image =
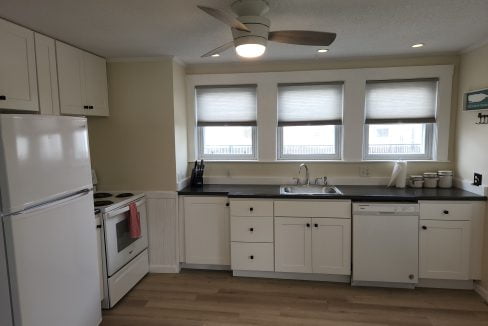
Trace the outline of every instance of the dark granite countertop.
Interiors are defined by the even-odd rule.
[[[406,188],[402,189],[396,188],[388,188],[385,186],[353,186],[349,185],[345,186],[337,185],[337,188],[344,194],[331,196],[325,195],[312,195],[280,194],[280,185],[252,185],[210,184],[196,188],[188,187],[178,192],[179,195],[226,196],[232,198],[269,198],[310,199],[350,199],[356,201],[397,201],[414,202],[420,200],[449,200],[453,201],[464,200],[470,200],[485,201],[487,197],[455,188],[447,189],[420,189]]]

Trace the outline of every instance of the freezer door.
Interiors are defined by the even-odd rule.
[[[64,200],[15,215],[4,217],[4,222],[9,272],[10,274],[14,325],[84,326],[98,325],[101,320],[101,313],[96,231],[96,225],[93,209],[92,192],[87,192]]]
[[[72,117],[32,115],[0,115],[0,184],[2,203],[2,213],[5,215],[9,213],[20,211],[28,207],[57,198],[64,194],[69,194],[84,188],[91,188],[91,173],[86,118]]]
[[[12,326],[12,321],[10,299],[9,282],[7,270],[7,266],[4,243],[3,232],[3,225],[0,219],[0,326]]]

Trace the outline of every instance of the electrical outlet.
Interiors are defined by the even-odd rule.
[[[472,185],[479,186],[482,184],[482,174],[476,173],[474,173],[474,177]]]
[[[369,167],[365,166],[363,166],[359,168],[359,173],[360,177],[369,177],[370,175]]]

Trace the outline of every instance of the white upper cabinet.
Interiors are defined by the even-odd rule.
[[[36,65],[37,67],[37,78],[39,94],[39,105],[41,114],[52,115],[60,115],[59,101],[58,78],[57,74],[55,40],[46,36],[36,33],[35,34]]]
[[[105,116],[109,116],[106,68],[106,63],[105,59],[99,57],[58,41],[56,43],[58,76],[59,80],[60,108],[62,114],[73,115],[84,115]]]
[[[34,111],[39,111],[35,55],[34,32],[1,19],[0,20],[0,109]]]

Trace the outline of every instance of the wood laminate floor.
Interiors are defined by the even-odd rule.
[[[347,284],[303,281],[244,278],[232,277],[230,272],[184,270],[179,274],[151,274],[145,277],[114,309],[104,312],[102,326],[165,325],[351,325],[359,326],[386,325],[412,326],[423,325],[461,326],[488,325],[488,307],[474,291],[431,289],[417,289],[413,290],[352,287]]]

